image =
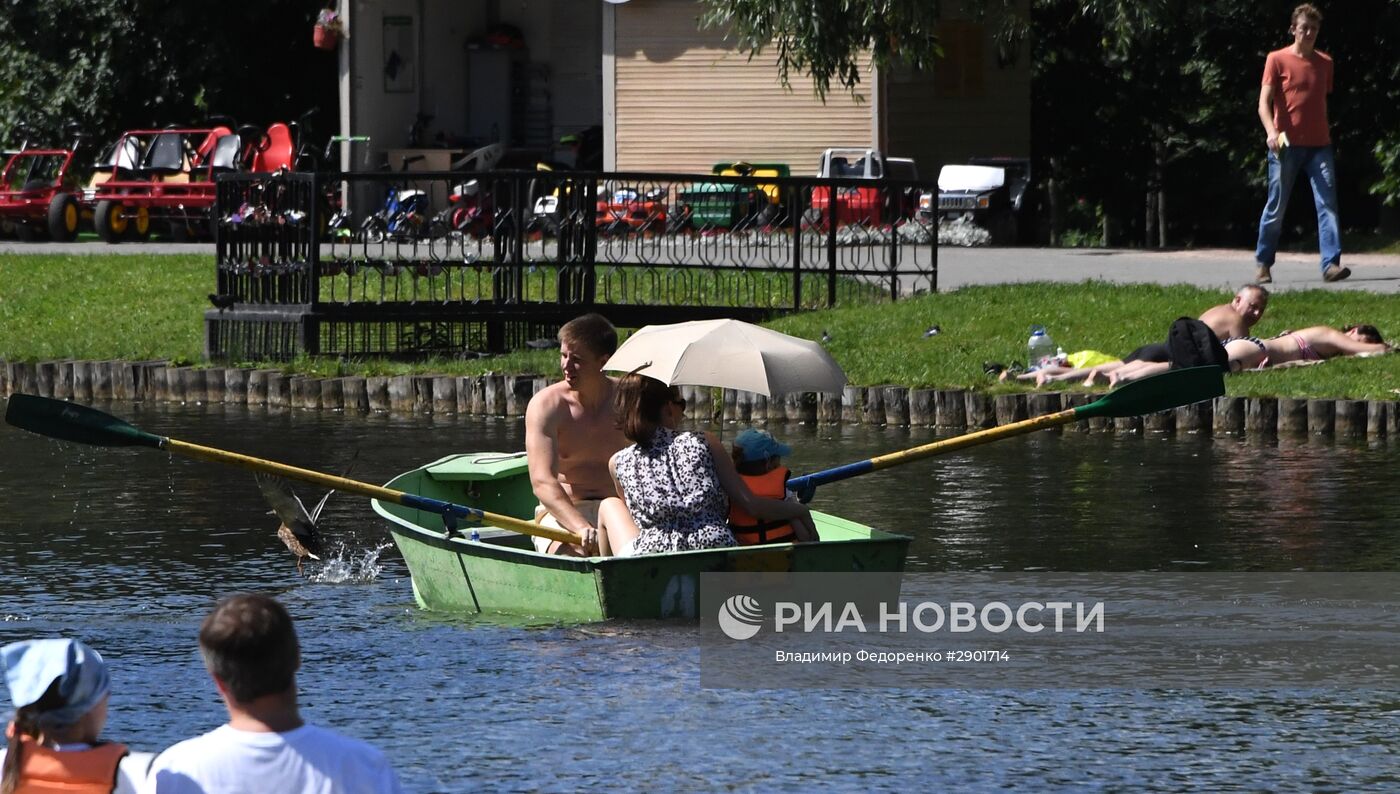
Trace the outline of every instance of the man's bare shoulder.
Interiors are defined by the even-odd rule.
[[[566,382],[560,381],[550,385],[539,391],[532,397],[527,405],[526,413],[527,419],[534,418],[545,419],[553,417],[562,411],[567,411],[572,394]]]
[[[1243,335],[1247,328],[1242,315],[1229,304],[1223,304],[1209,309],[1200,316],[1200,321],[1206,324],[1218,337],[1223,338]]]
[[[559,402],[566,399],[570,391],[567,381],[560,380],[549,385],[535,394],[531,399],[531,403]]]

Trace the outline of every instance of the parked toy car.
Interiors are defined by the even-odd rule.
[[[803,227],[825,226],[830,219],[833,206],[837,226],[855,223],[867,225],[893,224],[912,216],[917,196],[906,187],[892,188],[888,185],[873,185],[869,187],[840,187],[835,190],[834,202],[829,188],[819,187],[813,189],[810,206],[803,214]],[[914,180],[918,178],[917,167],[911,158],[887,158],[877,150],[832,148],[822,154],[817,175],[821,178],[840,178],[874,180]]]
[[[931,192],[920,196],[919,217],[923,220],[953,220],[965,216],[989,231],[995,244],[1008,245],[1018,242],[1032,227],[1030,192],[1031,186],[1031,165],[1029,159],[1001,157],[971,158],[966,165],[945,165],[939,173],[936,209]]]
[[[677,203],[671,210],[668,219],[670,230],[677,231],[689,228],[717,228],[734,229],[771,226],[784,216],[780,186],[776,184],[740,184],[729,182],[702,182],[679,192]],[[789,177],[790,166],[780,163],[751,163],[739,161],[716,163],[711,172],[718,176],[761,177]]]
[[[657,187],[641,190],[639,186],[624,186],[617,189],[607,198],[598,200],[596,206],[596,225],[599,232],[605,234],[647,233],[662,232],[667,226],[666,188]]]

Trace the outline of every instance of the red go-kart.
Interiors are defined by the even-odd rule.
[[[611,234],[665,232],[667,219],[667,190],[660,186],[641,192],[637,187],[622,187],[615,190],[609,198],[598,200],[596,207],[596,225],[600,233]]]
[[[73,132],[71,145],[67,148],[29,148],[27,140],[17,152],[7,153],[0,175],[0,224],[13,229],[18,238],[25,241],[36,239],[46,231],[54,241],[71,241],[76,236],[80,219],[80,208],[69,171],[78,145],[78,135]]]
[[[121,136],[106,159],[98,166],[88,187],[83,191],[83,203],[93,208],[94,228],[103,240],[112,244],[127,239],[147,240],[157,222],[167,224],[171,237],[178,241],[187,239],[198,230],[213,230],[219,219],[213,217],[217,173],[245,171],[272,172],[293,167],[295,149],[289,125],[276,122],[263,133],[247,127],[235,132],[227,126],[128,131]]]

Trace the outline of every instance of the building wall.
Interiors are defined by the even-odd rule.
[[[600,124],[602,119],[601,68],[602,3],[577,0],[498,0],[500,21],[520,28],[525,37],[529,54],[528,85],[520,89],[531,92],[526,104],[537,110],[547,107],[552,120],[551,133],[545,138],[552,143],[564,134]]]
[[[466,43],[482,36],[497,22],[520,28],[528,47],[520,59],[529,61],[521,70],[524,115],[533,125],[535,145],[546,148],[562,134],[602,123],[601,47],[602,3],[562,0],[340,0],[347,11],[352,34],[347,44],[342,82],[340,130],[345,134],[370,135],[373,139],[371,162],[379,162],[385,150],[403,147],[416,112],[433,114],[430,132],[442,131],[458,138],[469,132],[474,114],[493,118],[510,111],[504,108],[472,108],[469,99],[469,61]],[[408,16],[414,18],[417,50],[415,87],[409,92],[386,92],[383,75],[384,62],[383,17]],[[353,167],[365,167],[358,152]]]
[[[550,64],[550,90],[553,107],[555,138],[567,133],[602,124],[602,80],[601,61],[602,3],[564,1],[553,4],[555,37],[551,41]]]
[[[823,103],[813,95],[808,78],[794,75],[791,91],[780,86],[775,56],[770,51],[752,60],[725,43],[719,32],[697,30],[701,6],[689,0],[637,0],[621,5],[608,5],[604,12],[614,14],[612,51],[611,86],[615,99],[615,118],[610,143],[615,142],[615,170],[705,173],[718,161],[787,162],[797,175],[815,173],[821,150],[837,146],[870,147],[875,139],[873,88],[867,61],[863,103],[837,87]]]
[[[944,40],[947,64],[924,76],[891,70],[877,80],[866,63],[859,100],[837,86],[823,104],[813,96],[808,77],[794,75],[791,89],[780,86],[772,52],[750,59],[725,43],[722,33],[697,29],[701,6],[691,0],[635,0],[621,5],[578,0],[342,0],[351,28],[342,83],[341,132],[373,135],[376,152],[401,147],[416,111],[434,113],[434,127],[460,133],[468,116],[465,41],[484,32],[494,20],[517,25],[525,33],[531,60],[547,65],[554,141],[559,135],[603,122],[610,169],[707,172],[715,161],[787,162],[797,174],[813,174],[821,150],[836,146],[878,146],[892,156],[915,157],[924,176],[935,175],[940,164],[978,155],[1028,155],[1030,150],[1030,55],[1028,43],[1007,66],[1000,63],[987,26],[978,28],[949,2]],[[382,17],[407,14],[417,20],[420,61],[413,93],[389,93],[384,90]]]
[[[917,74],[896,69],[888,72],[882,85],[883,103],[886,110],[886,145],[891,155],[915,157],[922,175],[935,176],[941,164],[964,162],[970,156],[1030,156],[1031,71],[1029,42],[1022,43],[1013,59],[1000,58],[992,38],[992,24],[953,17],[940,26],[940,39],[945,53],[931,74]]]
[[[367,135],[372,138],[371,164],[381,162],[385,149],[402,147],[408,130],[419,107],[419,92],[422,88],[422,66],[417,67],[416,91],[401,93],[386,92],[383,75],[384,57],[383,17],[388,16],[412,16],[420,33],[422,20],[416,0],[354,0],[348,22],[353,63],[349,89],[350,97],[350,129],[342,130],[343,134]],[[363,169],[362,154],[357,145],[353,168]]]
[[[423,7],[424,25],[423,36],[422,111],[434,115],[431,129],[459,133],[465,128],[468,109],[464,100],[467,94],[464,43],[466,39],[482,26],[482,10],[469,3],[425,3]],[[406,137],[408,125],[413,122],[411,117],[402,123],[403,131],[399,137]],[[395,146],[402,145],[403,141],[396,141]]]

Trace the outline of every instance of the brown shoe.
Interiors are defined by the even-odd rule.
[[[1349,268],[1343,267],[1338,264],[1331,264],[1323,273],[1323,280],[1328,283],[1344,280],[1352,274]]]
[[[1256,283],[1263,284],[1273,283],[1270,272],[1270,267],[1265,265],[1259,265],[1256,276]]]

